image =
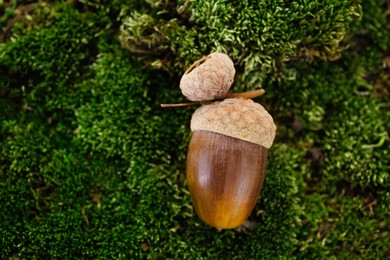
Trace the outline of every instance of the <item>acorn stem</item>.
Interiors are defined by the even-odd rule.
[[[258,90],[249,91],[236,93],[227,93],[227,94],[224,99],[229,98],[237,98],[252,99],[260,96],[264,94],[266,90],[262,89],[258,89]],[[190,102],[183,103],[169,104],[161,104],[161,107],[180,107],[196,105],[202,104],[204,102],[208,102],[206,101],[192,101]],[[213,101],[215,100],[211,100],[209,101]]]

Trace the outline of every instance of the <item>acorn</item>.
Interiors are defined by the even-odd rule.
[[[162,104],[161,107],[177,107],[201,104],[201,107],[194,112],[191,121],[192,135],[188,149],[186,173],[190,192],[196,213],[205,223],[218,229],[229,229],[239,227],[248,217],[255,206],[265,178],[268,151],[275,137],[276,127],[272,118],[262,105],[249,100],[264,94],[264,90],[260,89],[241,93],[227,93],[234,80],[235,71],[233,63],[227,55],[220,53],[213,53],[195,62],[184,74],[180,82],[182,93],[192,102],[173,104]]]
[[[270,114],[259,104],[247,99],[230,98],[225,100],[204,105],[197,109],[194,113],[191,120],[191,129],[193,133],[190,141],[187,159],[187,178],[189,188],[196,212],[205,223],[218,229],[229,229],[238,227],[248,218],[256,203],[264,181],[268,150],[272,144],[275,137],[276,127]]]
[[[225,54],[215,52],[217,53],[212,53],[207,56],[202,58],[194,63],[183,75],[180,82],[180,88],[184,96],[191,101],[206,101],[220,99],[225,97],[234,80],[235,70],[232,60]]]

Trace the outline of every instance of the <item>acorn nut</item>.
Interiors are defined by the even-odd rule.
[[[233,82],[235,74],[235,70],[233,62],[226,54],[219,53],[212,53],[195,62],[183,75],[180,82],[180,88],[184,96],[191,101],[206,101],[220,99],[224,98],[226,95]]]
[[[235,74],[233,63],[227,55],[220,53],[213,53],[195,62],[186,72],[181,79],[180,86],[183,94],[192,102],[173,104],[160,104],[164,107],[177,107],[204,104],[194,112],[191,121],[192,135],[188,149],[186,174],[189,188],[196,212],[205,223],[218,229],[228,229],[240,226],[248,217],[255,206],[264,181],[268,150],[271,146],[275,137],[276,127],[271,116],[261,105],[250,100],[263,94],[264,90],[260,89],[241,93],[228,93]]]
[[[221,229],[228,229],[240,226],[248,217],[255,205],[264,181],[268,150],[271,146],[275,137],[276,127],[270,114],[259,104],[247,99],[230,98],[219,102],[215,102],[202,106],[195,111],[191,120],[191,129],[193,133],[190,141],[187,159],[187,178],[189,188],[196,212],[201,219],[209,225]]]

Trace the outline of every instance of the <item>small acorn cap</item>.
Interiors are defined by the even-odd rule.
[[[249,99],[230,98],[219,102],[214,102],[209,104],[203,105],[194,112],[191,121],[191,130],[194,131],[201,130],[210,131],[218,133],[243,140],[260,145],[266,148],[270,148],[275,137],[276,131],[276,127],[270,114],[259,104]]]
[[[212,53],[195,62],[183,75],[180,82],[180,87],[184,96],[191,101],[206,101],[224,98],[232,84],[234,79],[235,71],[234,65],[231,59],[225,54],[215,52],[217,53]]]

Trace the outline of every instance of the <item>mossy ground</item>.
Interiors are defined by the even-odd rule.
[[[204,259],[322,259],[382,259],[390,257],[390,160],[389,143],[390,25],[388,1],[323,0],[307,1],[127,1],[84,0],[60,2],[48,1],[0,1],[2,34],[0,46],[0,256],[5,259],[14,257],[43,259],[50,258]],[[189,119],[195,108],[163,109],[158,104],[184,101],[178,86],[180,76],[189,64],[212,51],[222,51],[231,56],[236,65],[237,73],[233,91],[263,87],[267,95],[256,100],[264,105],[273,116],[278,127],[277,138],[270,151],[266,182],[257,205],[249,220],[253,229],[227,230],[219,233],[201,222],[194,212],[185,179],[185,157],[190,136]]]

